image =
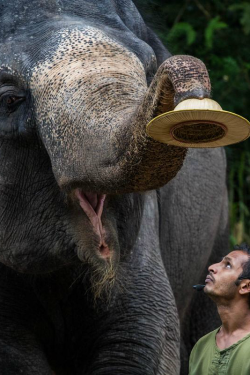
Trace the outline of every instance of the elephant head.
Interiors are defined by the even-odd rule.
[[[1,196],[0,212],[1,222],[1,262],[22,272],[43,273],[70,264],[90,264],[106,280],[112,280],[120,257],[132,248],[139,227],[143,196],[141,192],[164,185],[173,178],[181,167],[185,156],[185,149],[161,144],[146,136],[146,124],[156,115],[173,109],[176,104],[187,98],[201,98],[209,96],[210,86],[208,75],[203,62],[189,56],[171,56],[146,26],[130,0],[122,1],[61,1],[38,1],[16,0],[9,1],[0,17],[2,26],[0,50],[0,84]],[[125,232],[131,233],[125,242]]]

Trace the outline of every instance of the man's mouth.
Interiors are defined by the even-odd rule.
[[[205,283],[212,282],[214,282],[214,280],[212,276],[211,275],[207,275],[205,281]]]

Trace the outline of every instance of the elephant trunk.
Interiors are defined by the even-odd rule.
[[[156,116],[169,111],[173,110],[176,105],[183,100],[193,98],[202,99],[210,96],[211,87],[209,77],[204,63],[198,59],[190,56],[184,56],[178,55],[167,59],[159,68],[152,82],[136,112],[125,128],[119,128],[119,134],[116,138],[126,139],[130,139],[129,145],[124,152],[124,156],[120,163],[118,170],[120,176],[115,176],[111,179],[117,182],[116,190],[119,192],[136,191],[140,191],[154,189],[164,185],[174,177],[181,167],[186,153],[186,149],[180,147],[172,146],[160,143],[147,136],[146,131],[146,126],[149,121]]]
[[[69,192],[80,187],[82,192],[101,194],[123,193],[153,189],[163,185],[173,178],[181,167],[186,153],[185,149],[162,144],[148,137],[146,133],[146,125],[155,116],[173,109],[176,104],[187,98],[203,98],[209,96],[210,86],[208,74],[202,61],[189,56],[174,56],[166,60],[159,68],[149,88],[147,88],[145,70],[143,65],[135,55],[109,38],[99,30],[89,28],[83,32],[76,30],[63,34],[62,40],[52,60],[45,61],[34,70],[31,85],[35,101],[37,122],[40,135],[50,158],[54,174],[59,186]]]

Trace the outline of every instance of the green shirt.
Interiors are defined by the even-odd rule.
[[[198,341],[191,352],[189,364],[189,375],[250,375],[250,333],[236,343],[225,349],[219,350],[216,344],[216,335],[219,330],[218,328],[203,337]]]

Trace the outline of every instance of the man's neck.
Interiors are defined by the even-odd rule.
[[[222,350],[232,345],[240,340],[250,333],[250,310],[247,304],[239,302],[232,304],[223,303],[217,304],[218,312],[222,321],[222,325],[220,330],[216,336],[216,343],[220,350]]]
[[[250,331],[250,309],[244,305],[240,306],[242,304],[234,304],[233,306],[231,305],[219,305],[217,306],[219,315],[222,322],[222,327],[225,333],[231,334],[238,329]]]

